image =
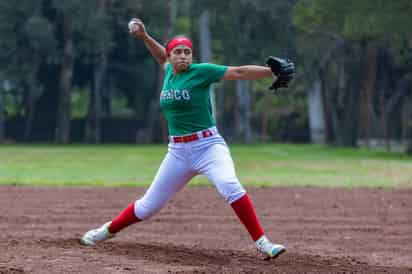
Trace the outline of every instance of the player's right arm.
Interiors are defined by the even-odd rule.
[[[133,27],[128,29],[130,32],[132,36],[142,39],[151,54],[159,64],[164,69],[167,61],[167,57],[165,48],[158,42],[152,37],[147,32],[144,24],[141,20],[137,18],[133,18],[131,21],[133,25]]]

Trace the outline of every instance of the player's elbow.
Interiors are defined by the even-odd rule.
[[[156,60],[161,67],[163,68],[167,62],[168,60],[166,56],[158,56],[158,58],[156,58]]]
[[[240,67],[228,67],[228,68],[223,78],[223,80],[243,80],[247,78],[247,75],[245,70]]]

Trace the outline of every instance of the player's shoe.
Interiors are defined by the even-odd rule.
[[[272,243],[265,235],[262,235],[256,242],[255,241],[258,252],[263,255],[265,261],[266,260],[274,259],[276,258],[280,255],[286,251],[286,249],[283,245],[277,244]]]
[[[85,245],[94,245],[107,239],[114,237],[115,234],[109,232],[109,227],[111,223],[112,222],[107,222],[100,227],[96,229],[93,229],[85,233],[81,239],[80,242]]]

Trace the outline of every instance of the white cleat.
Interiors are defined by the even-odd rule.
[[[114,237],[115,234],[110,233],[108,229],[111,223],[112,222],[107,222],[100,227],[96,229],[93,229],[89,231],[84,234],[80,241],[82,244],[90,246],[90,245],[94,245],[107,239]]]
[[[277,258],[280,255],[286,251],[286,249],[283,245],[271,243],[267,237],[263,235],[263,236],[258,239],[255,243],[258,251],[260,253],[264,256],[264,260],[268,260]]]

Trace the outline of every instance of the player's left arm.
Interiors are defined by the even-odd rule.
[[[222,80],[258,80],[258,79],[274,77],[270,67],[261,66],[253,65],[246,65],[244,66],[228,66],[228,68],[222,78]]]

